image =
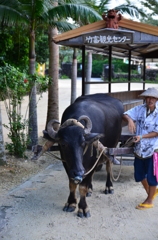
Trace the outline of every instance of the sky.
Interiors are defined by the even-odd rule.
[[[113,8],[117,6],[125,3],[125,1],[117,0],[113,0],[111,1],[112,3],[110,5],[111,8]]]
[[[127,2],[122,0],[112,0],[110,6],[112,8],[113,8],[119,5],[126,4],[127,4]],[[131,4],[134,5],[135,3],[137,7],[140,7],[140,4],[138,0],[131,0]]]

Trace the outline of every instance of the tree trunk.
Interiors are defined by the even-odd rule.
[[[92,53],[90,50],[87,54],[87,62],[86,77],[86,82],[91,81],[92,67]],[[85,94],[90,94],[90,84],[85,84]]]
[[[38,131],[37,114],[37,109],[36,92],[36,83],[33,83],[32,89],[31,90],[29,94],[29,135],[30,143],[28,147],[31,148],[32,148],[33,145],[37,145],[38,143]],[[35,73],[35,59],[36,61],[35,52],[35,32],[32,30],[30,34],[29,45],[29,74],[32,75]]]
[[[2,121],[1,114],[1,105],[0,107],[0,165],[5,165],[6,163],[6,159],[4,146],[3,135]]]
[[[55,28],[53,28],[49,27],[49,54],[50,52],[49,61],[49,71],[50,83],[48,87],[48,102],[47,115],[46,126],[51,119],[55,119],[59,120],[59,104],[58,87],[59,69],[59,46],[52,41],[52,38],[56,35],[58,34],[58,30]]]
[[[72,68],[71,83],[71,102],[70,102],[71,104],[75,101],[76,97],[76,93],[77,81],[77,52],[76,48],[74,48],[73,57]]]

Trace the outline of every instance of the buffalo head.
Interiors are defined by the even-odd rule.
[[[91,133],[92,127],[92,123],[89,117],[82,115],[78,120],[74,119],[69,119],[67,120],[60,126],[58,131],[53,128],[54,124],[59,123],[57,120],[51,120],[47,125],[47,130],[49,137],[59,144],[61,152],[61,156],[64,161],[65,167],[69,177],[74,180],[76,184],[81,182],[83,180],[85,172],[90,169],[85,169],[86,164],[84,164],[83,157],[85,148],[97,140],[103,135],[101,134],[95,133]]]

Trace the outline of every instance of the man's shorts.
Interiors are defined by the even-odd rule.
[[[139,182],[146,178],[149,185],[150,186],[157,186],[157,183],[156,178],[153,174],[153,156],[151,156],[151,157],[143,159],[142,159],[135,157],[134,164],[134,173],[135,181],[138,182]]]

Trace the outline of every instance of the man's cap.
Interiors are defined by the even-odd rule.
[[[158,89],[153,87],[152,88],[148,88],[146,91],[139,95],[140,99],[141,98],[151,97],[158,98]]]

